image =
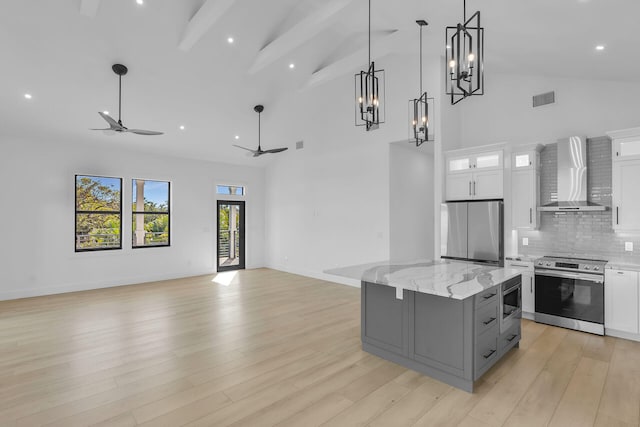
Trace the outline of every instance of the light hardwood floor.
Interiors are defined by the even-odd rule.
[[[360,308],[359,289],[266,269],[240,271],[228,285],[212,282],[215,275],[5,302],[0,302],[0,426],[135,426],[272,426],[357,426],[503,426],[640,426],[640,343],[576,332],[524,321],[521,345],[483,376],[474,395],[464,392],[361,351],[359,338]]]

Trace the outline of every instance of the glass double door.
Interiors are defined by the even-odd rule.
[[[217,205],[217,270],[218,272],[245,268],[245,201],[228,201],[218,200]]]

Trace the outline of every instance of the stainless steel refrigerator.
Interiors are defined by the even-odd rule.
[[[504,262],[503,223],[503,201],[469,201],[467,202],[455,202],[443,203],[441,207],[441,258],[447,258],[472,261],[502,266]]]

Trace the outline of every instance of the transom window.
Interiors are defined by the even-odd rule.
[[[216,191],[218,195],[232,195],[243,196],[245,193],[245,189],[243,186],[229,185],[217,185],[216,187]]]
[[[132,248],[170,246],[170,183],[166,181],[160,181],[133,179],[132,184]]]
[[[122,179],[118,178],[81,175],[75,175],[75,252],[117,249],[122,249],[121,239],[122,197]]]

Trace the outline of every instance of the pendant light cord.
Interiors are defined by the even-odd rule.
[[[422,66],[423,68],[422,53],[422,48],[423,50],[422,43],[422,25],[418,25],[420,26],[420,95],[421,97],[423,93],[422,86],[422,79],[423,71]]]
[[[462,21],[466,23],[466,0],[463,0],[463,18],[464,20]]]
[[[368,3],[368,63],[370,66],[371,62],[371,0],[369,0]]]
[[[258,151],[261,151],[261,113],[259,113],[259,125],[258,127],[259,133],[258,137],[259,143]]]
[[[122,125],[121,118],[121,83],[122,75],[119,75],[119,108],[118,113],[119,111],[118,118],[119,118],[118,122],[121,126]]]

